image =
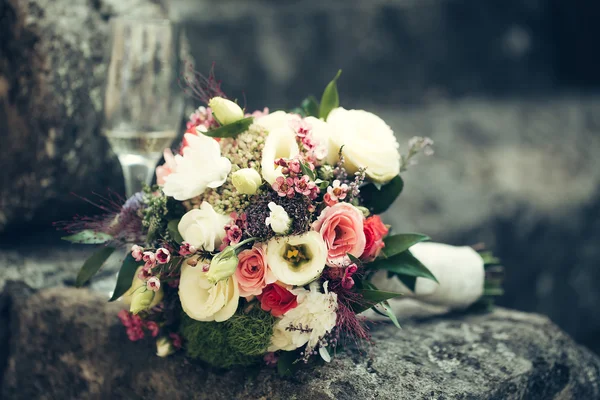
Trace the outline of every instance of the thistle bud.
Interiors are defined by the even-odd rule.
[[[242,194],[251,195],[255,194],[258,189],[262,183],[262,179],[259,173],[255,169],[251,168],[244,168],[239,170],[232,174],[232,182],[237,191]]]
[[[221,125],[226,125],[237,121],[244,118],[244,113],[242,109],[235,103],[229,100],[225,99],[221,97],[213,97],[208,104],[212,111],[215,118],[219,121]]]
[[[220,253],[215,256],[210,263],[210,267],[206,275],[207,279],[212,283],[216,283],[229,277],[234,274],[238,264],[238,259],[235,248],[231,246],[228,246]]]

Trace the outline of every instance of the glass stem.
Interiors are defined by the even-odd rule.
[[[125,154],[123,155],[119,155],[119,160],[121,164],[125,182],[126,192],[127,198],[142,190],[144,184],[149,185],[152,181],[154,175],[156,163],[159,160],[155,157],[151,157],[133,154]]]

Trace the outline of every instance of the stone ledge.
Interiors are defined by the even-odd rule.
[[[0,310],[0,317],[11,320],[0,321],[0,328],[10,326],[10,347],[1,392],[4,398],[17,399],[44,398],[81,399],[109,398],[230,399],[234,398],[291,399],[431,399],[543,399],[598,398],[600,394],[600,359],[575,343],[545,317],[502,309],[483,315],[458,315],[417,322],[405,322],[402,332],[390,325],[379,325],[372,328],[377,345],[372,350],[372,359],[359,356],[358,351],[350,351],[322,368],[299,373],[292,379],[280,379],[271,369],[220,371],[190,363],[182,355],[163,359],[154,356],[153,343],[130,343],[116,317],[120,304],[107,303],[101,295],[85,290],[54,288],[31,294],[26,285],[10,282],[2,297],[5,310]]]

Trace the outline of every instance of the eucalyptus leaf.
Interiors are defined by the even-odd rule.
[[[408,233],[406,234],[400,234],[389,236],[384,239],[385,246],[382,251],[381,257],[388,258],[403,252],[407,250],[412,246],[417,243],[425,241],[431,239],[427,236],[422,234],[414,233]]]
[[[112,296],[109,301],[111,302],[116,300],[122,296],[131,286],[134,277],[138,267],[141,263],[135,260],[131,254],[128,254],[124,260],[121,267],[117,277],[116,285]]]
[[[184,240],[180,233],[179,234],[178,226],[180,221],[178,218],[177,220],[173,220],[169,221],[167,225],[167,229],[171,238],[178,244],[181,244]]]
[[[204,135],[209,136],[215,138],[233,138],[247,130],[254,120],[254,117],[247,117],[226,125],[221,126],[203,133]]]
[[[372,263],[368,264],[369,268],[377,270],[386,270],[394,273],[398,275],[403,275],[415,277],[421,277],[433,280],[433,281],[438,282],[434,275],[417,259],[408,251],[395,255],[389,258],[381,258],[376,260]]]
[[[360,187],[360,194],[365,206],[371,210],[373,214],[380,214],[387,210],[401,193],[405,184],[399,174],[389,182],[382,186],[374,183],[369,183]]]
[[[77,276],[75,283],[77,287],[81,287],[95,275],[100,269],[105,262],[115,250],[115,248],[110,246],[105,246],[107,247],[102,247],[92,254],[84,263],[82,267]]]
[[[335,77],[333,79],[326,87],[323,93],[319,109],[319,117],[325,120],[331,111],[339,106],[339,98],[336,81],[340,77],[342,70],[339,70]]]
[[[63,237],[60,239],[74,243],[85,244],[100,244],[105,243],[111,240],[114,236],[101,232],[96,232],[92,230],[84,230],[78,233],[68,236]]]
[[[314,96],[310,96],[304,100],[301,105],[302,108],[307,116],[319,117],[319,104],[317,100]]]

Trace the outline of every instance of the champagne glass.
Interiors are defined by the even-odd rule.
[[[104,132],[113,150],[117,155],[123,169],[127,198],[141,190],[144,184],[150,184],[154,174],[154,169],[162,154],[163,150],[171,145],[177,134],[182,114],[184,100],[177,81],[179,70],[179,35],[173,24],[166,20],[155,20],[133,19],[120,17],[111,19],[108,73],[104,96]]]

